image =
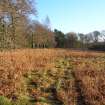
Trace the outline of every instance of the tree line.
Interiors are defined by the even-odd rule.
[[[105,50],[104,44],[105,42],[105,31],[99,32],[100,31],[95,31],[87,34],[71,32],[66,33],[66,34],[61,31],[56,29],[53,31],[50,26],[50,21],[48,17],[47,16],[44,23],[41,23],[37,21],[32,21],[31,18],[32,15],[35,16],[37,15],[37,12],[35,4],[35,0],[34,1],[33,3],[33,0],[0,0],[0,49],[7,49],[26,48],[64,48],[79,49],[104,50]]]
[[[55,39],[57,42],[56,48],[57,47],[70,48],[74,49],[87,50],[98,50],[102,51],[100,50],[105,50],[105,30],[101,31],[101,32],[96,30],[96,31],[91,32],[86,34],[80,33],[70,32],[65,34],[62,32],[55,29],[54,31],[55,35]]]

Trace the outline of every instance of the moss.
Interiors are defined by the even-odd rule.
[[[48,100],[46,98],[42,97],[40,97],[39,102],[48,103]]]
[[[10,100],[7,98],[3,96],[0,96],[0,105],[12,105]]]
[[[30,101],[29,97],[25,96],[22,96],[18,98],[19,99],[14,102],[13,101],[13,105],[33,105]]]

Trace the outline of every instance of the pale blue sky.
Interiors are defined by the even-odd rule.
[[[40,21],[44,20],[47,15],[49,16],[52,26],[53,29],[56,28],[66,33],[67,32],[73,31],[76,32],[80,32],[87,33],[96,30],[104,30],[105,28],[105,0],[37,0],[36,3],[37,1],[38,18]]]

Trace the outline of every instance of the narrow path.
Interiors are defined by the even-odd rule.
[[[77,80],[75,80],[75,84],[76,92],[78,93],[77,100],[77,105],[87,105],[85,101],[85,97],[83,95],[81,88],[81,82]]]
[[[52,85],[53,84],[47,83],[50,84],[49,87],[50,88],[43,87],[43,88],[42,90],[42,86],[44,86],[43,82],[47,81],[44,79],[46,78],[42,76],[44,75],[40,73],[41,74],[36,73],[36,71],[32,72],[30,77],[32,78],[27,81],[29,81],[29,85],[28,83],[27,86],[29,90],[28,91],[30,95],[31,101],[30,99],[31,103],[37,103],[37,102],[45,104],[44,103],[47,105],[64,105],[62,101],[57,98],[57,91],[54,85],[53,87]],[[49,94],[46,96],[42,96],[45,94]],[[32,91],[34,92],[31,91],[34,90],[38,92],[36,92]],[[37,82],[36,80],[37,78]],[[41,80],[42,80],[41,82],[40,80]],[[40,82],[39,84],[39,80]]]
[[[84,98],[83,93],[81,88],[82,86],[81,81],[78,80],[75,75],[74,70],[72,74],[74,76],[75,80],[75,90],[77,94],[77,105],[88,105],[85,100],[85,96]]]
[[[40,98],[41,96],[41,100],[39,99],[40,100],[35,100],[33,101],[34,103],[39,102],[47,103],[49,105],[75,105],[73,104],[78,105],[88,105],[85,101],[85,97],[84,97],[81,89],[82,85],[81,86],[81,81],[78,81],[78,80],[75,75],[74,68],[72,65],[71,63],[70,65],[70,60],[65,59],[59,62],[59,60],[55,66],[55,69],[57,71],[53,71],[55,72],[55,76],[51,70],[49,71],[46,70],[46,74],[45,72],[43,77],[43,70],[42,72],[38,71],[39,72],[38,74],[35,70],[33,74],[31,74],[31,80],[30,78],[31,88],[29,85],[30,90],[34,90],[35,93],[30,93],[31,96],[32,94],[36,97]],[[58,82],[56,78],[60,79],[61,82],[64,82],[65,85],[66,81],[68,83],[66,85],[62,87],[62,83],[58,83],[59,87],[62,91],[60,92],[65,93],[64,100],[59,100],[58,95],[57,95],[59,90],[57,90],[57,88],[56,84],[51,84],[53,83],[48,82],[49,88],[45,86],[46,82],[46,80],[51,79],[51,82],[53,79],[54,83]],[[47,94],[47,96],[42,96],[45,94]],[[70,84],[68,84],[69,81]],[[77,95],[74,94],[76,93]],[[33,83],[32,81],[33,79]],[[70,95],[69,93],[70,91]],[[75,102],[72,102],[73,101]]]
[[[62,101],[58,99],[57,94],[57,92],[55,88],[52,88],[51,90],[51,94],[49,98],[48,96],[48,100],[50,104],[51,105],[64,105]]]

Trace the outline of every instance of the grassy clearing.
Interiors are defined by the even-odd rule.
[[[8,98],[9,105],[11,104],[14,105],[104,105],[105,103],[105,87],[105,55],[104,53],[92,52],[73,51],[69,50],[57,49],[38,49],[34,50],[28,49],[24,49],[26,50],[7,51],[1,52],[0,55],[0,87],[0,93],[1,97],[5,97],[7,99]],[[8,104],[3,104],[6,105]]]

